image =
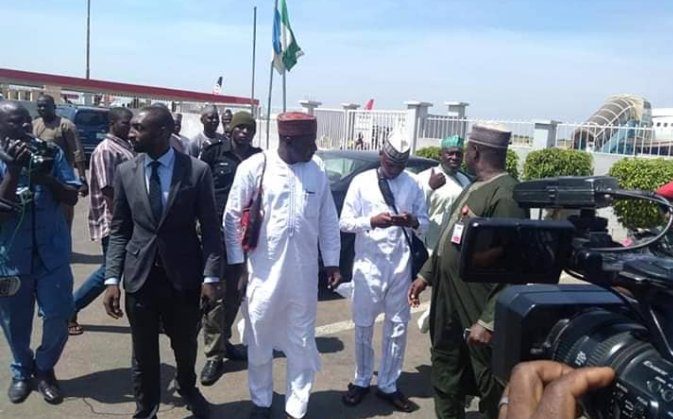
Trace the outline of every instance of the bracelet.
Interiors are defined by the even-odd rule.
[[[503,406],[507,405],[509,404],[509,400],[507,396],[503,396],[500,400],[498,404],[498,410]]]

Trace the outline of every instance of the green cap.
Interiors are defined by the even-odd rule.
[[[229,129],[232,130],[236,127],[241,125],[250,127],[256,131],[256,122],[253,116],[249,112],[240,111],[233,115],[232,119],[229,125]]]
[[[442,148],[455,147],[462,148],[464,142],[463,138],[457,135],[453,135],[443,139],[440,143],[440,147]]]

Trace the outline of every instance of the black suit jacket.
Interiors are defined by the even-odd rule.
[[[220,225],[217,219],[211,172],[206,164],[185,154],[176,152],[169,195],[160,221],[156,223],[150,206],[145,179],[145,153],[135,159],[124,163],[118,167],[114,180],[114,195],[113,214],[106,263],[106,279],[112,278],[123,279],[125,290],[131,293],[138,291],[145,282],[158,254],[169,280],[178,291],[199,288],[205,276],[220,277],[223,253]],[[202,243],[197,235],[196,221],[200,224]]]

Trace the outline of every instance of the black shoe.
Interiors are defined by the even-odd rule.
[[[43,395],[45,401],[51,404],[59,404],[63,402],[63,395],[53,371],[49,372],[40,372],[36,373],[37,387],[38,391]]]
[[[271,418],[271,414],[272,412],[270,407],[261,407],[254,405],[250,415],[248,419],[269,419]]]
[[[241,345],[237,346],[227,342],[225,348],[226,352],[226,356],[229,360],[238,361],[248,361],[247,350],[245,347]]]
[[[185,403],[188,410],[192,412],[193,416],[199,419],[209,419],[210,415],[210,405],[197,388],[194,388],[189,391],[185,392],[179,392],[183,399]]]
[[[26,400],[26,399],[32,390],[30,380],[21,380],[13,378],[7,393],[10,401],[15,404],[21,403]]]
[[[210,386],[214,384],[218,381],[221,376],[223,372],[223,364],[222,360],[217,359],[213,360],[208,360],[205,365],[201,373],[200,379],[201,383],[205,386]]]

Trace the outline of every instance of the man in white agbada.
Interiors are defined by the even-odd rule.
[[[457,135],[453,135],[443,139],[440,143],[439,159],[440,163],[438,167],[429,169],[417,175],[418,180],[424,190],[430,222],[430,226],[424,237],[424,242],[431,256],[437,246],[441,232],[450,215],[450,210],[455,200],[459,196],[463,189],[471,183],[471,179],[459,170],[463,160],[463,138]],[[430,307],[418,318],[418,325],[422,332],[426,333],[429,328],[429,319]]]
[[[397,409],[406,412],[411,412],[416,407],[398,389],[396,384],[402,370],[407,337],[407,326],[410,319],[410,309],[407,298],[412,272],[410,241],[415,233],[421,238],[429,224],[424,194],[416,179],[405,171],[409,155],[409,143],[401,132],[395,131],[386,142],[380,154],[380,168],[364,172],[353,179],[346,195],[340,221],[342,231],[356,234],[353,276],[353,298],[352,305],[355,327],[355,378],[342,398],[344,404],[352,406],[357,405],[368,392],[374,369],[374,351],[372,342],[375,320],[380,313],[385,313],[381,359],[377,382],[378,388],[376,395],[389,402]],[[384,200],[384,193],[393,199]]]
[[[254,406],[250,418],[263,419],[270,417],[273,392],[272,364],[274,348],[283,351],[287,358],[287,380],[285,410],[289,418],[301,418],[305,416],[315,373],[320,370],[320,360],[315,341],[319,263],[318,247],[321,252],[329,283],[334,284],[341,280],[339,272],[340,238],[338,217],[322,162],[314,157],[317,126],[315,117],[303,113],[296,112],[278,115],[278,129],[280,138],[278,150],[259,153],[244,161],[238,168],[225,211],[224,222],[228,262],[242,267],[244,259],[241,237],[241,221],[243,212],[257,192],[262,175],[262,219],[258,244],[253,250],[248,251],[249,280],[246,294],[247,303],[243,313],[246,320],[244,338],[248,348],[249,389]]]

